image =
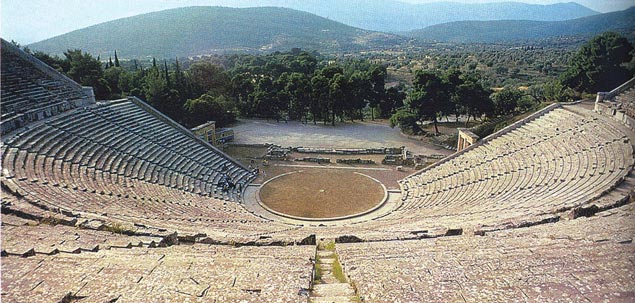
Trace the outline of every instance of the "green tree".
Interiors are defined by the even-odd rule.
[[[408,106],[417,113],[419,120],[425,120],[432,121],[435,129],[435,134],[439,134],[437,122],[438,115],[449,100],[450,96],[446,93],[446,86],[442,78],[436,74],[428,71],[420,71],[422,70],[416,72],[414,81],[413,82],[413,90],[409,92],[407,100]]]
[[[232,110],[231,104],[233,103],[226,96],[213,96],[205,94],[198,98],[187,100],[184,106],[186,117],[185,121],[188,127],[193,127],[207,122],[208,121],[216,121],[218,127],[223,127],[235,121],[235,114]]]
[[[166,82],[159,71],[155,68],[151,68],[145,78],[145,83],[144,92],[148,102],[160,111],[167,106],[164,104],[167,103],[166,94],[168,90]]]
[[[331,120],[333,127],[335,124],[336,115],[339,115],[343,121],[344,112],[347,108],[346,96],[347,86],[347,80],[344,75],[337,73],[339,74],[335,74],[329,83],[329,106],[331,110],[332,119]]]
[[[394,128],[395,126],[399,126],[402,132],[409,134],[418,134],[421,130],[417,122],[419,120],[417,115],[406,108],[403,108],[398,110],[391,116],[389,121],[390,123],[390,127]]]
[[[118,57],[117,52],[115,49],[114,55],[115,59],[114,64],[115,67],[120,67],[120,63]]]
[[[458,106],[458,113],[462,114],[467,116],[466,125],[467,126],[471,117],[475,119],[484,115],[492,115],[494,111],[494,104],[490,98],[491,92],[479,83],[476,77],[468,75],[461,75],[461,82],[455,90],[455,101]]]
[[[117,85],[118,87],[124,95],[131,92],[133,88],[135,88],[133,77],[133,73],[129,72],[122,72],[119,76],[118,82]]]
[[[624,65],[633,59],[633,47],[626,38],[615,32],[607,32],[595,37],[585,44],[571,60],[569,69],[561,75],[560,79],[563,84],[578,91],[592,93],[600,91],[608,91],[620,85],[632,77],[633,73],[627,69]]]
[[[570,102],[574,101],[575,93],[571,88],[565,86],[559,81],[551,81],[543,85],[545,98],[549,101],[564,102]]]
[[[491,98],[494,103],[495,107],[495,114],[500,115],[504,115],[516,113],[518,101],[522,98],[523,94],[519,89],[507,87],[502,90],[493,94],[492,94]]]
[[[400,86],[391,87],[386,90],[386,95],[384,101],[379,104],[381,109],[380,116],[383,118],[389,118],[393,114],[400,108],[403,107],[406,96],[403,85],[398,85]]]
[[[385,81],[387,73],[385,67],[378,66],[374,66],[368,73],[369,80],[371,84],[371,95],[369,99],[369,105],[371,108],[371,119],[374,120],[374,109],[379,106],[385,95]]]
[[[314,125],[316,124],[317,118],[322,117],[322,113],[325,113],[324,117],[324,123],[326,124],[328,113],[329,92],[330,90],[329,85],[329,81],[323,74],[318,74],[311,79],[312,94],[310,108],[313,118]]]
[[[103,79],[103,72],[101,63],[97,60],[87,53],[83,53],[78,49],[70,50],[64,53],[69,68],[67,73],[72,79],[81,84],[86,86],[90,86],[94,88],[96,97],[99,99],[106,99],[110,94],[110,88],[106,80]]]
[[[255,78],[251,74],[247,73],[239,73],[234,76],[231,80],[231,94],[235,99],[239,106],[240,111],[242,115],[248,116],[252,116],[254,114],[254,110],[251,96],[252,96],[255,89],[255,84],[254,86]]]
[[[348,90],[348,99],[350,103],[351,115],[352,120],[357,112],[359,117],[363,122],[363,109],[367,106],[370,96],[371,88],[372,90],[371,84],[366,73],[359,71],[355,71],[350,77],[349,81]]]
[[[310,108],[310,98],[311,90],[310,81],[306,74],[298,72],[293,72],[286,78],[287,80],[284,89],[290,97],[290,119],[302,119],[304,116],[306,124],[307,112]]]
[[[114,67],[112,68],[106,69],[103,74],[104,79],[106,80],[108,84],[111,89],[111,93],[113,94],[117,94],[118,95],[116,96],[110,96],[116,98],[120,97],[118,94],[121,93],[121,89],[119,87],[119,82],[121,75],[122,74],[126,72],[120,67]]]
[[[208,93],[214,96],[228,94],[231,90],[231,82],[229,77],[222,67],[219,66],[207,61],[197,62],[191,65],[188,71],[192,87],[192,94],[197,96],[206,93]]]
[[[40,51],[36,51],[33,55],[33,56],[55,69],[61,72],[68,72],[68,68],[64,68],[64,67],[67,62],[56,55],[57,56],[51,56],[48,54]]]
[[[269,77],[262,77],[259,81],[250,97],[251,97],[254,103],[255,114],[261,117],[265,117],[266,119],[273,118],[279,121],[279,113],[280,109],[278,95],[273,82]]]

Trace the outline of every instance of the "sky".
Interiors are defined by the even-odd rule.
[[[39,41],[96,24],[120,18],[127,17],[149,12],[179,7],[197,5],[214,5],[235,6],[236,2],[241,6],[249,6],[250,0],[0,0],[0,36],[6,40],[14,40],[23,45]],[[576,2],[601,13],[622,10],[635,5],[635,0],[576,0]],[[568,2],[568,0],[523,0],[515,2],[522,2],[536,4],[551,4],[559,2]],[[450,2],[481,3],[511,1],[509,0],[446,0]],[[438,2],[438,0],[398,0],[403,2],[414,3],[421,3]],[[291,2],[303,0],[287,0]]]

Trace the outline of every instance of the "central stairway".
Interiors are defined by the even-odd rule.
[[[312,303],[334,303],[357,302],[361,301],[350,281],[344,273],[343,269],[338,259],[337,253],[335,249],[335,241],[322,239],[317,244],[317,248],[315,268],[315,278],[309,301]]]

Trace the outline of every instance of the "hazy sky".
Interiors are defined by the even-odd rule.
[[[197,5],[221,5],[234,6],[237,2],[241,6],[249,6],[250,0],[0,0],[0,36],[7,40],[14,40],[24,45],[99,23],[124,17],[132,16],[144,13],[177,7]],[[606,12],[622,10],[635,5],[635,0],[575,0],[579,3],[599,12]],[[567,0],[524,0],[519,2],[539,4],[550,4],[560,2],[570,2]],[[489,2],[504,2],[510,0],[451,0],[446,2],[484,3]],[[438,0],[400,0],[404,2],[417,3],[438,2]],[[291,2],[303,0],[287,0]]]

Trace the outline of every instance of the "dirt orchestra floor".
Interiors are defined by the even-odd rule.
[[[305,168],[301,170],[297,170],[270,180],[260,190],[260,198],[263,204],[276,211],[293,216],[311,218],[332,218],[357,214],[373,208],[382,202],[385,194],[384,189],[379,182],[359,173],[344,169],[317,169]]]

